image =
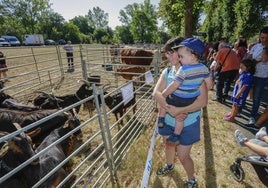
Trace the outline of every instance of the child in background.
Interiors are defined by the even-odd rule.
[[[204,43],[200,39],[196,38],[187,38],[177,46],[173,47],[174,50],[178,50],[179,59],[182,65],[179,69],[174,80],[161,94],[166,98],[166,102],[171,105],[179,107],[187,106],[193,103],[200,94],[200,87],[203,81],[205,80],[208,88],[211,88],[212,82],[209,76],[209,72],[207,67],[203,64],[199,62],[200,58],[203,54],[205,47]],[[174,144],[179,144],[180,134],[182,130],[184,125],[183,121],[176,120],[176,126],[173,134],[167,139],[167,143]],[[163,124],[166,111],[161,107],[159,111],[158,124],[159,128],[163,127]]]
[[[255,64],[254,60],[246,59],[245,59],[241,61],[240,65],[240,69],[239,71],[240,75],[238,79],[235,84],[233,92],[231,99],[232,103],[233,103],[232,107],[231,112],[225,115],[224,118],[227,121],[233,122],[238,113],[239,107],[243,105],[245,102],[251,87],[253,80],[253,75],[255,72]]]

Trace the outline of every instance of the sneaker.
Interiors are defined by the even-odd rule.
[[[165,164],[165,165],[159,168],[158,169],[156,173],[158,175],[164,175],[168,174],[174,170],[174,164],[170,165]]]
[[[231,122],[234,122],[236,120],[231,116],[226,116],[225,115],[224,120]]]
[[[198,181],[194,178],[192,179],[191,179],[185,182],[184,187],[187,188],[197,188],[198,187],[197,182]]]
[[[256,124],[248,124],[246,125],[247,127],[248,128],[252,130],[257,131],[261,128],[260,127],[255,125]]]
[[[243,133],[238,130],[236,130],[235,133],[236,140],[238,145],[242,147],[243,145],[244,147],[244,142],[248,140],[244,135]]]
[[[169,144],[179,145],[180,143],[179,139],[180,141],[180,135],[173,134],[171,135],[167,138],[166,142]]]
[[[164,117],[158,117],[158,126],[159,128],[163,128],[164,126]]]
[[[255,118],[254,117],[250,117],[249,120],[248,124],[255,124]]]
[[[263,127],[256,133],[255,138],[257,139],[261,139],[263,137],[268,135],[266,129],[266,127]]]
[[[229,114],[225,114],[224,117],[225,118],[232,116],[231,115],[231,113],[227,113]]]

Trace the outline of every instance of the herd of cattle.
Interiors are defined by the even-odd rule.
[[[33,105],[31,106],[25,105],[19,102],[11,96],[2,92],[0,94],[0,138],[40,120],[53,114],[55,116],[47,120],[32,128],[27,129],[25,133],[17,135],[1,143],[0,148],[0,177],[2,177],[21,164],[50,145],[63,136],[80,125],[80,121],[77,114],[80,110],[80,105],[67,112],[56,114],[61,109],[67,107],[77,102],[93,95],[93,90],[90,83],[84,81],[85,83],[81,85],[79,89],[73,94],[61,96],[40,92],[39,96],[32,100]],[[81,136],[82,132],[78,129],[75,133],[56,146],[52,147],[29,165],[21,170],[10,178],[3,182],[0,181],[0,187],[12,187],[18,183],[23,187],[31,187],[73,152],[72,136]],[[112,111],[115,115],[115,116],[118,121],[118,114],[122,115],[128,106],[135,104],[135,98],[125,105],[123,102],[123,98],[121,93],[112,95],[108,95],[108,92],[105,92],[105,103]],[[64,167],[56,171],[50,178],[45,181],[41,187],[52,187],[62,181],[71,170],[70,164],[66,164]],[[88,102],[94,105],[93,100]],[[99,96],[99,104],[102,104]]]
[[[3,138],[19,129],[24,128],[46,117],[53,116],[37,125],[25,129],[26,131],[0,142],[0,187],[24,187],[31,187],[64,160],[68,156],[74,151],[73,141],[73,136],[80,136],[83,134],[79,128],[72,136],[72,134],[63,141],[44,152],[41,151],[48,147],[63,136],[80,125],[80,121],[77,114],[80,110],[81,105],[76,106],[74,109],[66,112],[58,113],[60,110],[80,101],[93,95],[93,90],[90,83],[83,79],[84,82],[74,94],[59,96],[42,92],[32,101],[33,105],[24,105],[10,95],[0,92],[0,139]],[[153,59],[153,52],[142,50],[136,50],[126,49],[120,51],[122,63],[136,66],[122,68],[117,71],[123,76],[125,72],[143,73],[147,70],[143,65],[150,65]],[[124,113],[129,106],[134,105],[133,112],[135,114],[136,106],[136,94],[128,104],[124,104],[122,94],[120,93],[112,95],[104,90],[105,97],[104,102],[115,115],[117,121],[119,119],[118,114],[122,117]],[[68,174],[72,169],[71,164],[67,163],[61,168],[57,170],[54,174],[44,181],[40,187],[54,187],[60,183]],[[40,152],[42,153],[28,165],[13,175],[9,178],[4,178],[8,173],[26,161]],[[89,106],[94,106],[93,99],[87,102]],[[102,103],[100,97],[98,97],[100,106]],[[129,80],[132,79],[132,76],[125,78]]]

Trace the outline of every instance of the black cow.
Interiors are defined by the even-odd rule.
[[[23,111],[13,110],[2,108],[0,108],[0,131],[11,132],[18,130],[13,125],[13,123],[17,123],[21,125],[21,127],[24,127],[35,122],[52,114],[56,113],[59,109],[47,109],[45,110],[41,109],[34,111]],[[62,127],[65,123],[72,115],[68,113],[61,113],[54,117],[27,131],[31,137],[34,143],[38,144],[41,141],[53,130],[57,128]],[[80,130],[77,134],[81,134]]]
[[[123,97],[121,92],[116,94],[112,95],[108,95],[105,99],[105,102],[107,106],[111,109],[115,116],[117,121],[118,121],[119,118],[118,115],[119,114],[121,118],[125,112],[127,108],[133,105],[134,105],[133,109],[133,113],[137,112],[136,111],[136,104],[135,106],[136,100],[136,96],[134,93],[134,97],[126,104],[123,103]]]
[[[34,107],[35,106],[37,106],[43,109],[47,109],[64,108],[69,106],[92,95],[93,93],[93,89],[87,84],[82,84],[75,94],[71,94],[62,96],[55,96],[51,94],[47,94],[43,92],[33,100]],[[80,107],[82,105],[78,105],[76,108],[76,112],[79,113]]]
[[[33,148],[28,138],[23,134],[13,137],[5,142],[1,143],[1,147],[0,154],[1,165],[0,176],[3,176],[20,165],[40,151],[50,145],[73,128],[69,126],[65,128],[62,127],[52,131],[34,152]],[[0,187],[7,188],[14,187],[31,187],[36,184],[39,180],[52,170],[66,158],[66,156],[63,151],[60,143],[58,145],[51,147],[47,152],[43,154],[31,163],[9,178],[5,181],[0,183]],[[43,183],[38,187],[54,187],[60,183],[68,174],[64,168],[60,168]],[[4,132],[0,132],[0,138],[8,134]]]

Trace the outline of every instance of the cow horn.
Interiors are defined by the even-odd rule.
[[[16,127],[17,131],[18,130],[22,129],[21,128],[20,124],[19,124],[15,122],[15,123],[12,124]],[[19,134],[23,137],[27,137],[26,136],[24,132],[22,132]]]
[[[90,82],[86,81],[88,80],[82,79],[80,79],[76,82],[80,83],[78,82],[83,82],[89,86],[91,86]]]
[[[27,135],[31,138],[35,137],[37,135],[41,132],[41,128],[39,127],[37,128],[32,131],[27,133]]]
[[[9,150],[8,141],[5,141],[4,145],[1,147],[0,153],[0,157],[3,157],[8,151]]]

